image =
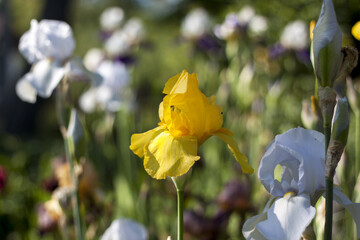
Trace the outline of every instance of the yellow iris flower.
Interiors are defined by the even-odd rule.
[[[223,119],[221,106],[216,105],[216,97],[214,96],[208,98],[198,89],[198,80],[196,74],[190,74],[184,70],[183,72],[169,79],[165,85],[163,92],[166,95],[159,107],[159,115],[160,121],[159,126],[144,133],[132,135],[130,148],[134,153],[140,157],[144,157],[144,167],[148,174],[154,178],[159,179],[163,179],[167,176],[172,177],[180,176],[186,173],[192,166],[200,158],[197,154],[198,147],[206,140],[213,135],[215,135],[226,143],[236,159],[241,165],[243,173],[253,173],[253,170],[248,163],[247,157],[241,153],[236,142],[232,137],[233,133],[222,127]]]

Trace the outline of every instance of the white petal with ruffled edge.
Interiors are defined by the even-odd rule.
[[[39,96],[46,98],[50,97],[53,91],[59,83],[63,77],[65,72],[63,67],[56,61],[52,61],[48,59],[45,59],[40,61],[33,65],[32,73],[34,78],[30,79],[30,83],[37,92]]]
[[[302,195],[296,196],[288,198],[281,198],[277,199],[267,212],[267,219],[258,223],[256,227],[259,232],[269,240],[278,240],[299,239],[305,229],[311,222],[314,217],[316,212],[315,208],[311,206],[309,197],[306,193]]]
[[[269,191],[271,195],[280,197],[290,190],[297,192],[298,194],[307,193],[310,195],[314,194],[316,190],[321,189],[325,187],[325,170],[324,163],[325,159],[324,146],[324,136],[320,132],[299,128],[291,129],[282,135],[277,135],[275,139],[268,147],[261,161],[259,168],[258,176],[265,188]],[[282,184],[274,178],[274,170],[279,163],[283,168],[282,181],[289,183],[286,185],[294,186],[293,181],[297,182],[297,189],[284,189]]]
[[[30,82],[34,80],[33,79],[34,77],[32,73],[27,73],[17,82],[16,87],[16,93],[19,98],[23,101],[30,103],[35,103],[36,101],[37,92],[35,88],[32,86]]]
[[[39,22],[32,20],[30,30],[24,33],[20,40],[19,45],[19,50],[29,63],[33,63],[46,58],[51,58],[62,61],[70,56],[74,50],[75,44],[71,28],[67,23],[61,21],[53,20],[43,20]]]

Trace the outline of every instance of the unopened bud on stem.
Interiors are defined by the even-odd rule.
[[[319,18],[313,32],[312,57],[313,64],[317,78],[319,82],[322,87],[330,86],[331,87],[338,74],[342,59],[341,53],[342,39],[342,33],[340,28],[337,22],[336,15],[332,1],[333,0],[324,0]]]
[[[324,122],[330,125],[330,121],[331,121],[336,103],[336,95],[335,91],[331,88],[330,87],[326,87],[324,88],[320,86],[318,90],[319,101],[319,105],[321,110]]]
[[[332,128],[331,138],[327,152],[326,159],[326,171],[325,173],[327,177],[333,177],[335,173],[336,168],[346,145],[347,141],[348,134],[349,128],[349,116],[348,103],[346,97],[338,100],[334,113]]]

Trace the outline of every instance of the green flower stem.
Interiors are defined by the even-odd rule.
[[[177,236],[177,240],[183,240],[183,214],[184,196],[184,191],[182,190],[177,189],[177,207],[178,221],[178,225],[177,232],[178,230]]]
[[[78,240],[83,240],[82,232],[80,214],[79,208],[78,191],[78,185],[77,178],[75,172],[73,160],[74,147],[74,143],[72,137],[67,137],[67,130],[65,126],[63,111],[63,102],[61,89],[57,89],[56,96],[56,108],[57,116],[61,134],[64,140],[64,143],[66,158],[69,164],[70,168],[71,179],[73,184],[72,199],[74,206],[73,211],[73,215],[75,227],[76,235]]]
[[[360,169],[359,170],[360,166],[360,111],[358,110],[359,111],[355,111],[355,179],[357,179]]]
[[[331,240],[332,238],[332,233],[333,211],[333,176],[326,176],[326,189],[325,193],[326,201],[325,225],[324,236],[324,240]],[[332,117],[327,116],[323,116],[324,118],[324,124],[325,146],[325,157],[327,154],[327,150],[329,145],[331,134],[331,119]]]
[[[329,240],[333,239],[332,238],[332,231],[333,211],[333,177],[326,177],[326,190],[325,194],[326,198],[326,207],[325,222],[324,239]]]
[[[65,137],[64,140],[65,147],[66,153],[66,157],[68,161],[70,166],[70,170],[71,178],[73,185],[72,197],[74,205],[73,214],[75,226],[76,234],[78,240],[82,240],[83,239],[81,225],[80,213],[79,209],[78,190],[78,183],[74,167],[74,165],[72,157],[74,149],[74,145],[73,140],[71,137]]]
[[[178,226],[177,230],[178,232],[177,236],[177,240],[183,240],[183,219],[184,199],[184,189],[187,182],[191,173],[191,169],[189,172],[183,175],[176,177],[171,177],[172,180],[176,188],[177,192],[177,206],[178,222]]]

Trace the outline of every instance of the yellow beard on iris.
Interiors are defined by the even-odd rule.
[[[240,164],[244,173],[253,173],[253,170],[248,163],[247,157],[241,153],[236,142],[232,137],[233,134],[225,128],[222,128],[223,120],[222,111],[220,106],[216,105],[216,97],[214,96],[208,98],[198,89],[198,80],[196,74],[190,74],[184,70],[183,72],[169,79],[165,85],[163,92],[166,95],[159,107],[159,115],[160,121],[159,126],[144,133],[132,135],[130,148],[134,153],[140,157],[144,157],[144,167],[148,174],[154,178],[159,179],[163,179],[167,176],[172,177],[180,176],[186,173],[192,166],[200,158],[197,154],[198,147],[207,139],[213,135],[215,135],[226,143],[236,159]]]

